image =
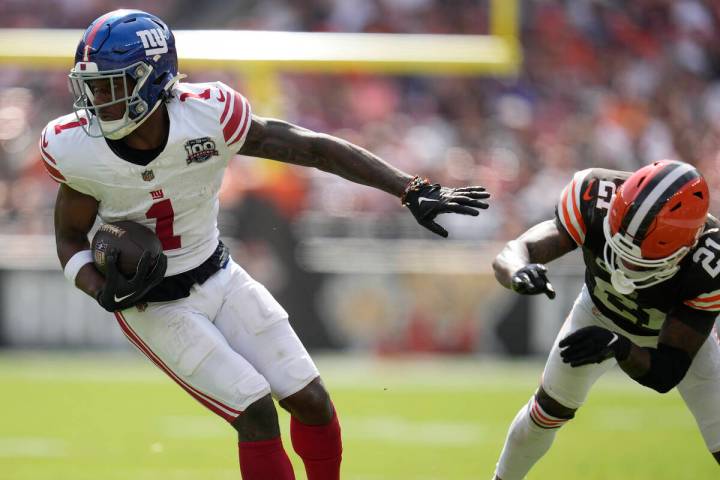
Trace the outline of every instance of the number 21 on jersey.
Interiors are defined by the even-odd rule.
[[[715,278],[720,272],[720,262],[717,257],[720,252],[720,244],[708,237],[704,240],[704,245],[698,248],[694,253],[692,258],[694,262],[701,263],[702,266],[711,277]]]
[[[165,199],[161,201],[154,203],[146,213],[146,218],[151,219],[156,219],[156,224],[155,228],[156,234],[161,242],[164,251],[181,248],[181,237],[174,235],[173,225],[174,221],[174,211],[170,199]]]

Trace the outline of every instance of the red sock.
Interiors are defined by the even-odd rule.
[[[295,451],[302,459],[304,463],[308,480],[339,480],[342,455],[341,428],[335,411],[332,419],[327,425],[306,425],[291,417],[291,440]]]
[[[239,457],[241,474],[242,480],[295,480],[295,478],[289,458],[283,448],[281,438],[279,437],[271,440],[248,442],[239,442]]]

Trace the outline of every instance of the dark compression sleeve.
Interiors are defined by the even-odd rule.
[[[643,385],[653,389],[661,393],[666,393],[676,386],[681,382],[688,370],[693,360],[688,353],[683,350],[659,342],[657,350],[648,348],[651,357],[650,364],[650,368],[643,376],[633,379]]]

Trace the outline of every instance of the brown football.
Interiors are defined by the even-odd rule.
[[[103,224],[93,237],[91,247],[95,265],[104,275],[106,271],[106,253],[111,246],[119,251],[117,264],[119,270],[128,280],[136,274],[138,264],[144,252],[149,251],[153,259],[157,259],[162,250],[162,246],[160,241],[152,230],[138,223],[131,221],[120,221]]]

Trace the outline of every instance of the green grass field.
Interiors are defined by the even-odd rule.
[[[20,354],[0,354],[0,480],[70,479],[75,480],[154,480],[239,479],[235,436],[230,427],[191,399],[159,371],[136,355],[89,353],[78,355]],[[341,357],[317,357],[318,363],[340,413],[345,446],[343,478],[349,480],[443,480],[490,479],[510,421],[535,388],[542,364],[507,364],[481,359],[376,361]],[[528,479],[576,480],[640,479],[718,479],[720,470],[706,451],[693,420],[676,392],[663,396],[641,388],[617,373],[602,379],[578,417],[561,431],[552,450],[536,467]],[[299,460],[291,453],[298,479],[305,479]],[[283,412],[280,425],[287,434],[288,418]],[[289,438],[284,441],[290,452]]]

